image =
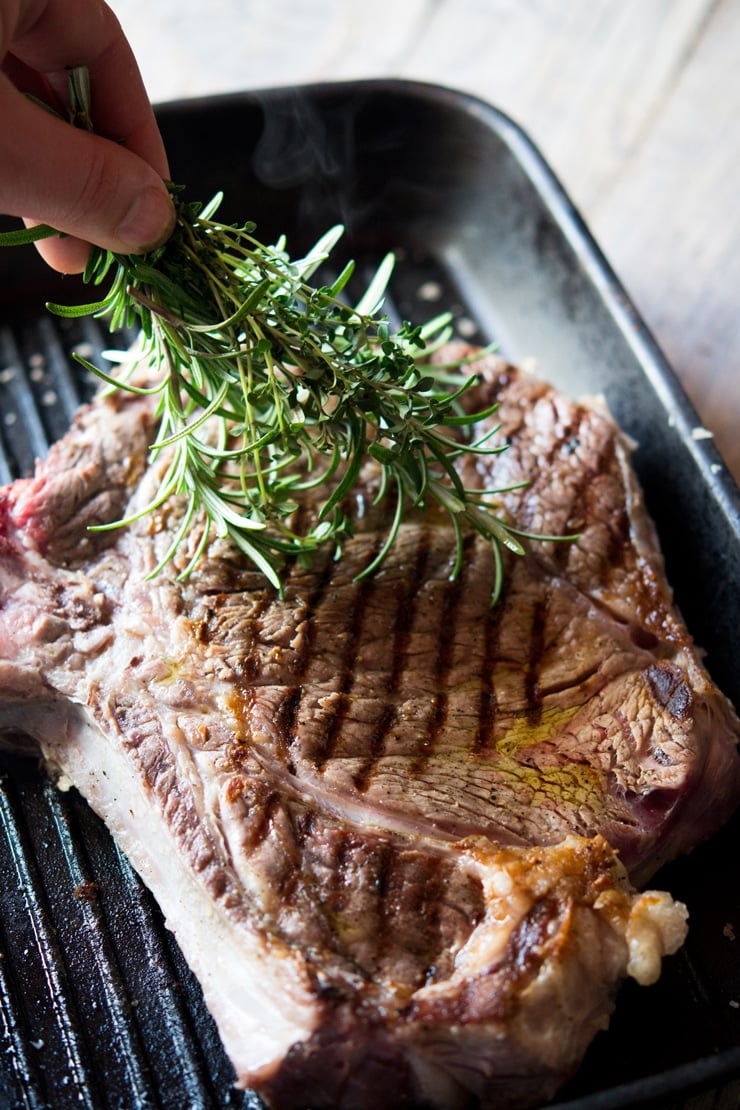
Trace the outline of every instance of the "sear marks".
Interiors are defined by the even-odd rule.
[[[635,891],[664,861],[689,849],[727,819],[740,798],[737,716],[710,678],[673,604],[655,537],[619,431],[598,407],[577,403],[494,357],[482,358],[472,404],[498,403],[506,452],[464,463],[465,484],[507,489],[500,504],[528,532],[580,535],[571,543],[528,542],[525,558],[509,557],[502,601],[491,609],[491,553],[480,539],[466,535],[463,573],[451,582],[456,538],[445,517],[410,515],[387,561],[370,579],[357,579],[384,541],[389,507],[372,505],[378,476],[369,465],[350,505],[355,530],[340,561],[321,551],[312,564],[287,566],[282,598],[226,542],[214,539],[193,575],[180,581],[177,564],[148,579],[170,545],[182,508],[174,503],[120,531],[91,533],[87,526],[132,514],[152,500],[165,459],[146,465],[154,421],[146,397],[100,400],[85,409],[33,477],[0,490],[0,727],[32,736],[50,766],[76,785],[104,819],[157,898],[203,988],[241,1085],[255,1086],[272,1107],[373,1108],[381,1091],[390,1106],[522,1108],[542,1103],[571,1074],[596,1031],[607,1023],[618,981],[627,974],[649,983],[684,937],[684,910],[666,895]]]

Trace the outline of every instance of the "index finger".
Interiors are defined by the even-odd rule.
[[[72,67],[85,65],[90,73],[94,127],[97,133],[118,142],[145,159],[164,179],[169,176],[166,152],[134,54],[114,13],[102,0],[31,0],[20,6],[19,15],[12,41],[12,53],[28,66],[48,76],[56,87],[66,80],[66,71]]]

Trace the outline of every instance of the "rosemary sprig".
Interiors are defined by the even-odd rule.
[[[139,328],[143,342],[136,361],[122,359],[118,372],[107,373],[78,355],[74,356],[112,389],[141,390],[131,377],[136,366],[147,365],[154,381],[146,390],[157,396],[158,431],[152,449],[154,457],[166,450],[168,461],[158,494],[135,516],[102,527],[118,527],[157,509],[174,496],[186,499],[183,519],[154,575],[174,557],[186,536],[195,530],[193,553],[180,575],[191,574],[212,535],[230,538],[279,591],[286,559],[309,557],[320,544],[333,544],[337,555],[354,526],[344,506],[368,458],[375,461],[380,476],[377,501],[394,494],[395,506],[382,549],[361,574],[371,575],[389,554],[405,513],[437,503],[449,516],[457,539],[452,578],[462,570],[464,532],[472,529],[490,542],[495,568],[492,602],[499,598],[503,579],[503,549],[522,555],[524,534],[506,519],[492,492],[464,488],[455,463],[464,452],[492,454],[506,447],[489,443],[497,428],[466,442],[465,432],[494,413],[497,405],[481,412],[465,413],[460,401],[477,377],[426,364],[429,353],[451,336],[449,314],[418,328],[406,322],[394,334],[381,311],[394,260],[387,255],[358,303],[349,305],[344,297],[355,266],[349,262],[329,285],[311,285],[310,278],[330,254],[343,230],[334,227],[300,260],[291,260],[284,239],[268,247],[254,237],[254,224],[229,225],[215,219],[221,195],[206,205],[185,201],[175,188],[176,229],[166,245],[144,256],[121,256],[93,247],[83,281],[108,288],[100,300],[80,306],[47,305],[52,312],[65,317],[89,315],[106,319],[111,330]],[[74,74],[70,98],[75,119],[90,127],[89,88]],[[32,241],[54,232],[45,225],[0,236],[0,246]],[[299,499],[309,491],[316,510],[306,527],[297,525]]]

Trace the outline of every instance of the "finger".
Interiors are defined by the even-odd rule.
[[[164,179],[169,176],[166,153],[134,55],[115,15],[102,0],[37,0],[36,4],[28,4],[21,13],[12,41],[12,53],[37,72],[48,75],[57,88],[66,82],[66,70],[74,66],[86,65],[90,74],[93,104],[93,122],[96,133],[120,143],[149,162]]]
[[[63,274],[80,274],[85,270],[90,255],[91,245],[89,241],[70,237],[64,238],[52,238],[39,241],[34,244],[38,252],[47,264],[53,269]],[[35,221],[27,221],[30,227]]]
[[[147,251],[165,240],[174,227],[175,215],[171,199],[160,174],[143,158],[110,140],[74,128],[25,98],[4,75],[0,75],[0,118],[6,121],[0,132],[0,211],[32,220],[44,222],[73,237],[121,254]],[[53,266],[66,272],[77,272],[83,268],[87,250],[64,240],[45,240],[43,253]]]
[[[47,105],[58,114],[64,116],[67,105],[67,98],[60,100],[46,75],[32,69],[11,53],[6,53],[0,64],[0,70],[5,73],[16,87],[24,93]]]

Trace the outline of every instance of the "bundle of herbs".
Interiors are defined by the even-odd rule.
[[[378,500],[394,498],[387,538],[362,574],[369,575],[384,561],[406,513],[436,504],[448,514],[457,538],[452,578],[462,569],[464,533],[472,529],[489,541],[495,566],[492,600],[498,600],[503,582],[503,548],[523,555],[523,538],[557,539],[523,532],[505,517],[495,491],[464,488],[455,463],[463,453],[493,453],[506,448],[494,442],[495,426],[476,439],[473,429],[496,411],[466,411],[460,401],[477,380],[464,364],[432,366],[428,356],[451,336],[451,315],[441,315],[421,327],[406,323],[394,332],[382,310],[395,259],[387,254],[356,304],[345,299],[355,265],[350,261],[328,285],[309,281],[329,257],[344,229],[331,228],[301,260],[290,259],[284,239],[269,247],[254,237],[255,224],[229,225],[216,219],[220,195],[206,205],[185,200],[181,189],[171,186],[178,220],[166,244],[145,255],[118,255],[93,246],[83,280],[107,290],[100,300],[77,306],[47,305],[52,312],[65,317],[89,315],[105,319],[112,332],[134,328],[142,334],[135,361],[123,357],[114,373],[76,357],[111,389],[143,391],[131,378],[134,365],[145,363],[155,380],[143,390],[157,395],[158,432],[152,446],[153,457],[166,450],[169,459],[159,491],[139,516],[157,510],[172,497],[185,497],[186,510],[156,575],[195,528],[194,552],[182,573],[190,574],[199,561],[212,534],[231,539],[279,591],[286,562],[311,556],[319,544],[333,544],[338,558],[353,524],[342,506],[369,457],[379,468]],[[84,69],[70,74],[70,122],[92,129],[90,90]],[[294,527],[298,498],[310,488],[318,498],[318,511],[305,531]],[[27,243],[58,233],[42,225],[0,235],[0,246]]]

